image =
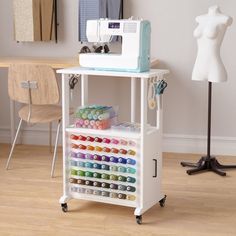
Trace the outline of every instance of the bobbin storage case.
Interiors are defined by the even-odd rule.
[[[142,223],[142,214],[159,202],[162,207],[165,202],[165,196],[162,192],[161,188],[162,166],[162,104],[161,99],[162,95],[158,97],[158,109],[156,115],[156,126],[150,126],[147,122],[147,100],[148,80],[153,77],[167,74],[168,70],[152,70],[142,73],[136,73],[88,70],[83,68],[78,67],[60,70],[57,72],[62,74],[62,95],[63,117],[63,195],[60,199],[61,207],[64,212],[68,212],[68,206],[67,204],[70,199],[79,199],[107,203],[135,208],[134,213],[138,224]],[[101,130],[97,129],[78,128],[70,121],[69,112],[69,87],[68,82],[71,74],[77,75],[81,75],[81,96],[82,106],[88,105],[88,75],[104,76],[114,76],[120,79],[127,77],[131,77],[131,122],[136,122],[136,82],[140,77],[141,85],[141,97],[140,132],[135,132],[126,130],[110,129]]]

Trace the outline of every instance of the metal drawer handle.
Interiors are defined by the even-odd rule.
[[[157,159],[153,159],[155,166],[155,173],[153,177],[153,178],[157,178]]]

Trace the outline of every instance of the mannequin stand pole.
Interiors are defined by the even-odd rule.
[[[236,168],[236,165],[221,165],[216,158],[211,156],[211,119],[212,91],[212,82],[209,82],[208,85],[208,123],[207,142],[207,155],[201,158],[197,163],[181,162],[182,167],[195,167],[192,169],[190,169],[185,172],[190,175],[204,171],[212,171],[219,175],[224,176],[226,176],[226,172],[222,171],[222,169],[231,169]]]

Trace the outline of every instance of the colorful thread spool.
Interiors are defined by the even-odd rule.
[[[96,178],[101,178],[101,174],[96,172],[94,174],[93,172],[93,177]]]
[[[103,151],[104,152],[110,153],[111,151],[111,149],[107,147],[105,147],[102,149]]]
[[[80,161],[79,163],[78,161],[78,166],[83,168],[84,166],[85,168],[85,163]]]
[[[103,179],[109,180],[110,176],[110,175],[103,173],[101,176],[102,180]]]
[[[118,190],[122,191],[126,191],[126,186],[124,185],[118,185]]]
[[[110,162],[117,163],[118,163],[118,158],[114,157],[110,157]]]
[[[122,139],[121,141],[120,139],[120,144],[125,146],[128,145],[128,141]]]
[[[104,182],[101,184],[102,189],[103,188],[110,188],[110,185],[108,183]]]
[[[94,163],[93,166],[94,169],[101,169],[101,164]]]
[[[134,165],[136,164],[136,161],[130,158],[127,159],[127,164]]]
[[[120,149],[119,153],[120,151],[120,154],[126,155],[127,154],[127,150],[123,149]]]
[[[69,180],[70,183],[76,184],[77,183],[77,179],[71,178]]]
[[[87,171],[85,173],[86,178],[87,177],[93,177],[93,172]]]
[[[116,193],[110,193],[110,197],[113,198],[118,198],[118,194]]]
[[[132,186],[127,186],[127,189],[126,190],[130,192],[135,192],[136,190],[136,188]]]
[[[126,169],[127,173],[135,174],[136,173],[136,169],[129,167]]]
[[[95,149],[93,146],[89,145],[87,146],[87,150],[92,151],[96,150]]]
[[[136,179],[132,177],[128,176],[130,177],[127,177],[127,182],[131,183],[135,183],[136,181]]]
[[[118,162],[122,164],[126,164],[127,162],[128,161],[124,158],[120,157],[118,160]]]
[[[86,189],[85,192],[87,194],[93,194],[93,190],[91,189]]]
[[[79,176],[85,176],[85,171],[80,170],[79,169],[77,173],[78,175]]]
[[[94,142],[95,138],[94,138],[90,136],[88,136],[86,140],[90,142]]]
[[[71,191],[73,192],[77,192],[77,187],[73,187],[75,186],[71,187]]]
[[[74,169],[71,169],[70,171],[71,175],[77,175],[78,173],[78,171]]]
[[[127,195],[126,198],[126,200],[135,201],[136,197],[133,195]]]
[[[102,171],[103,170],[109,170],[110,169],[109,165],[103,164],[101,166]]]
[[[126,177],[124,176],[120,176],[122,175],[118,176],[118,180],[122,182],[126,182]]]
[[[116,184],[112,184],[114,183],[110,184],[110,189],[116,189],[114,190],[118,189],[118,185]]]
[[[97,146],[95,148],[96,151],[101,152],[103,149],[101,147]]]
[[[83,113],[82,115],[82,119],[84,119],[84,120],[88,118],[86,117],[88,117],[86,113]]]
[[[85,185],[85,180],[81,179],[78,179],[77,182],[77,184],[81,185]]]
[[[93,160],[94,158],[95,157],[91,154],[87,153],[85,156],[85,158],[89,160]]]
[[[113,144],[117,144],[115,145],[119,144],[119,140],[115,139],[112,139],[111,142]]]
[[[78,188],[77,191],[79,193],[84,194],[86,190],[85,188]]]
[[[101,195],[104,197],[109,197],[109,192],[105,191],[102,191]]]
[[[112,141],[111,140],[107,138],[103,138],[102,142],[108,144]]]
[[[102,142],[102,138],[96,137],[95,138],[95,142],[101,143]]]
[[[73,152],[71,152],[70,155],[70,157],[75,158],[77,158],[77,153]]]
[[[90,123],[90,122],[87,118],[84,122],[84,123],[87,127]]]
[[[128,155],[130,155],[135,156],[136,154],[137,153],[133,150],[128,150]]]
[[[101,161],[102,159],[103,158],[99,155],[95,154],[93,157],[93,159],[97,161]]]
[[[126,194],[123,194],[119,193],[118,196],[119,199],[126,199]]]
[[[112,148],[111,151],[113,153],[118,154],[119,152],[120,151],[116,148]]]
[[[93,193],[95,195],[100,196],[102,192],[103,191],[98,190],[94,190]]]
[[[119,172],[126,173],[126,168],[121,166],[119,166],[118,169]]]
[[[93,163],[87,162],[85,164],[86,169],[87,168],[93,168]]]
[[[129,145],[134,147],[135,145],[136,147],[136,142],[130,140],[129,143]]]
[[[70,160],[70,166],[77,166],[77,162],[73,160]]]
[[[109,162],[110,160],[111,159],[107,156],[103,155],[101,159],[103,160],[101,161],[104,161]]]
[[[96,187],[101,187],[102,185],[102,183],[97,181],[95,181],[94,183],[93,181],[93,186]]]
[[[88,119],[91,120],[93,119],[93,116],[90,112],[87,116]]]
[[[78,136],[72,134],[71,136],[70,134],[70,139],[74,140],[78,140]]]
[[[85,181],[85,185],[89,186],[93,186],[93,181],[87,180]]]
[[[86,150],[86,146],[82,144],[81,144],[77,147],[82,150]]]
[[[78,147],[78,145],[72,143],[71,146],[72,149],[77,149]]]
[[[90,125],[93,126],[97,123],[93,120],[90,120]]]
[[[111,166],[109,167],[110,171],[116,172],[118,169],[118,167],[116,166]]]
[[[112,174],[112,175],[109,176],[110,180],[115,181],[119,180],[118,179],[118,176]]]
[[[77,153],[77,157],[81,159],[85,159],[85,154],[83,153]]]
[[[79,135],[78,139],[81,141],[86,141],[86,137],[85,136]]]

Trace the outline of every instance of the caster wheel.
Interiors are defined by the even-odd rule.
[[[165,194],[165,197],[159,201],[160,206],[163,207],[165,206],[165,202],[167,197]]]
[[[185,172],[189,175],[191,175],[193,174],[189,171],[187,171]]]
[[[64,212],[68,212],[68,207],[67,203],[63,203],[62,205],[61,203],[62,211]]]
[[[142,215],[138,216],[136,216],[136,220],[137,224],[141,225],[142,223]]]

